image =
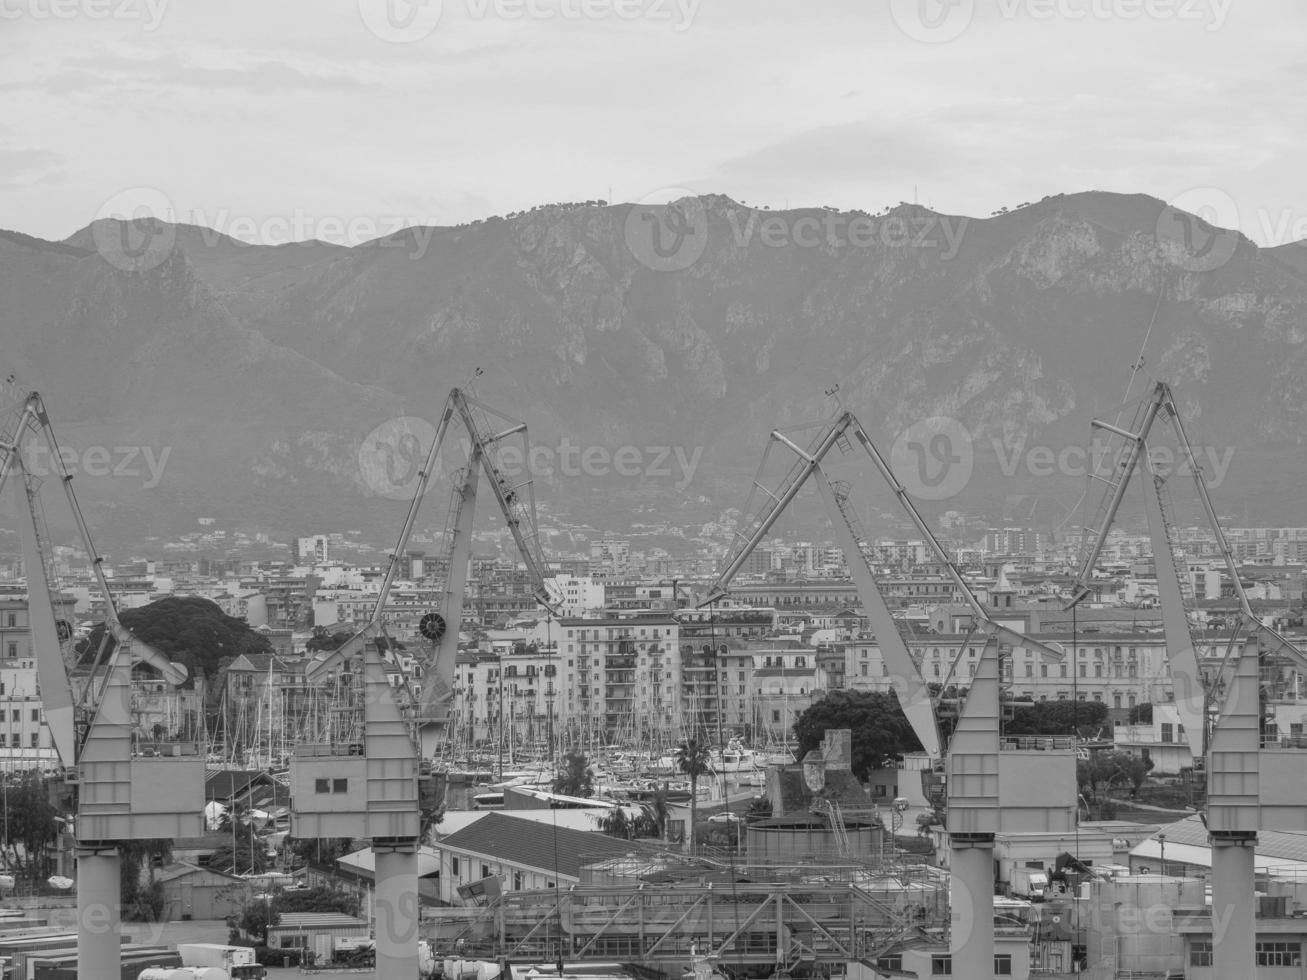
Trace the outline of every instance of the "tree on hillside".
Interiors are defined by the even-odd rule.
[[[121,610],[121,622],[144,642],[153,646],[174,661],[184,664],[193,676],[201,674],[212,683],[224,666],[239,656],[274,652],[266,636],[254,630],[242,619],[226,615],[217,604],[205,598],[169,596],[137,608]],[[82,666],[94,662],[105,636],[105,626],[100,622],[78,647]]]
[[[681,742],[675,750],[674,759],[677,770],[689,776],[691,786],[690,809],[690,831],[688,836],[691,853],[694,853],[697,824],[697,788],[700,777],[710,772],[711,750],[706,740],[700,736],[691,736]]]
[[[920,751],[922,747],[893,693],[838,690],[831,692],[803,712],[792,726],[798,743],[797,755],[800,759],[808,752],[819,747],[827,730],[848,728],[851,732],[852,748],[852,771],[857,778],[865,781],[873,770],[890,765],[905,753]]]
[[[593,794],[593,771],[589,766],[587,757],[583,754],[575,751],[569,751],[565,756],[563,768],[556,776],[551,786],[553,792],[563,795],[587,798]]]

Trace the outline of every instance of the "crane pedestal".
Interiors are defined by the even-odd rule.
[[[1255,868],[1254,860],[1257,837],[1256,832],[1211,832],[1213,955],[1214,975],[1222,977],[1248,977],[1256,974],[1255,952],[1256,930]]]
[[[76,846],[77,870],[76,882],[78,929],[77,958],[77,976],[83,980],[121,980],[122,972],[119,928],[121,864],[119,852],[114,842],[79,841]]]
[[[419,972],[418,938],[419,910],[417,863],[418,842],[414,839],[374,839],[372,847],[375,858],[375,917],[376,969],[378,977],[417,977]]]
[[[993,977],[994,949],[994,873],[993,858],[995,835],[982,834],[950,834],[950,949],[953,977],[959,980],[989,980]]]

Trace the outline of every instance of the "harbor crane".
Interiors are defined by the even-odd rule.
[[[1094,476],[1106,483],[1095,528],[1085,539],[1084,552],[1067,607],[1072,608],[1094,593],[1093,572],[1134,474],[1142,471],[1144,506],[1150,536],[1176,710],[1187,736],[1195,773],[1206,788],[1204,820],[1212,846],[1212,920],[1230,923],[1222,940],[1213,944],[1215,974],[1224,977],[1251,976],[1255,971],[1256,918],[1254,856],[1258,830],[1307,832],[1307,810],[1302,805],[1301,788],[1307,780],[1307,753],[1263,736],[1262,670],[1286,666],[1307,674],[1307,656],[1255,614],[1240,578],[1234,554],[1214,509],[1200,462],[1188,438],[1171,386],[1159,380],[1138,413],[1132,430],[1094,419],[1092,425],[1125,441],[1115,477]],[[1229,577],[1237,604],[1235,628],[1230,632],[1220,670],[1209,678],[1203,671],[1185,607],[1186,585],[1179,572],[1175,528],[1168,514],[1170,475],[1154,462],[1147,440],[1159,418],[1170,420],[1184,469],[1192,475],[1200,503]]]
[[[32,639],[46,721],[62,767],[62,780],[77,792],[76,829],[78,936],[78,976],[87,980],[117,980],[121,975],[119,841],[193,837],[203,833],[204,763],[195,742],[173,742],[170,754],[147,758],[134,753],[131,708],[132,668],[139,663],[150,666],[175,688],[189,680],[187,670],[141,639],[123,624],[99,554],[96,550],[42,398],[33,391],[0,433],[0,489],[13,472],[27,581]],[[62,649],[72,631],[55,620],[48,540],[39,494],[40,479],[29,470],[24,454],[30,438],[42,436],[65,495],[104,604],[105,630],[82,695],[75,699]]]
[[[447,398],[369,620],[337,649],[329,652],[305,669],[308,684],[323,683],[335,672],[354,680],[350,665],[361,661],[362,686],[352,691],[362,702],[364,741],[362,749],[327,743],[298,745],[291,762],[292,834],[299,838],[369,837],[376,857],[376,961],[379,976],[417,976],[418,955],[417,850],[420,840],[420,761],[434,753],[447,729],[479,481],[484,475],[525,566],[536,601],[556,615],[557,601],[547,588],[531,478],[515,483],[500,450],[510,438],[521,436],[523,462],[531,459],[526,424],[487,407],[462,388],[453,388]],[[387,602],[449,431],[457,422],[469,438],[467,462],[455,472],[446,521],[444,552],[437,563],[445,572],[438,608],[422,616],[418,630],[431,646],[422,669],[417,693],[402,707],[388,682],[382,648],[394,649],[385,636]]]
[[[967,980],[989,980],[993,962],[993,850],[997,832],[1067,832],[1074,827],[1076,789],[1073,751],[1016,749],[1001,740],[1001,656],[1017,646],[1049,659],[1062,660],[1062,652],[1027,637],[997,621],[979,599],[916,508],[907,491],[851,411],[841,411],[803,447],[778,430],[773,432],[733,542],[700,606],[710,605],[726,595],[731,581],[810,478],[816,483],[903,711],[931,761],[944,767],[951,860],[950,898],[952,975]],[[959,649],[960,658],[977,631],[984,636],[984,645],[948,744],[940,734],[935,700],[878,586],[868,557],[869,547],[849,501],[850,485],[829,478],[822,465],[834,450],[849,455],[856,445],[874,464],[972,612],[971,633]],[[769,454],[778,445],[797,457],[774,488],[762,482]]]

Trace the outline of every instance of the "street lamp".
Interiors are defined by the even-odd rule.
[[[1163,833],[1159,833],[1157,837],[1160,847],[1160,855],[1161,875],[1165,876],[1166,872],[1165,861],[1165,849],[1166,835]]]

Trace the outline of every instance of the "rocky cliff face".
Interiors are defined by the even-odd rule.
[[[99,480],[82,494],[167,532],[202,510],[285,534],[335,522],[390,529],[399,518],[381,509],[358,455],[368,432],[396,416],[436,417],[446,391],[482,367],[481,395],[530,423],[535,440],[556,453],[567,444],[604,450],[608,472],[565,479],[557,465],[542,480],[541,499],[559,508],[584,507],[595,526],[621,527],[633,499],[673,520],[686,495],[707,497],[707,510],[738,506],[768,430],[829,413],[831,388],[885,445],[922,418],[947,415],[965,429],[975,448],[975,473],[944,506],[1002,519],[1012,500],[1078,494],[1075,473],[1036,477],[1022,456],[1031,446],[1084,444],[1091,415],[1116,417],[1161,377],[1176,385],[1198,441],[1237,449],[1229,487],[1255,519],[1294,521],[1307,380],[1307,264],[1297,247],[1264,250],[1141,196],[1083,194],[1057,197],[982,221],[905,206],[883,214],[755,211],[719,195],[685,201],[674,210],[595,205],[549,207],[457,228],[415,228],[351,249],[328,245],[250,246],[192,226],[87,228],[60,244],[0,232],[0,319],[5,371],[44,391],[58,423],[75,443],[171,447],[168,474],[149,495],[128,481]],[[612,456],[623,447],[702,450],[693,481],[616,473]],[[106,261],[104,243],[137,233],[167,245],[147,269]]]

